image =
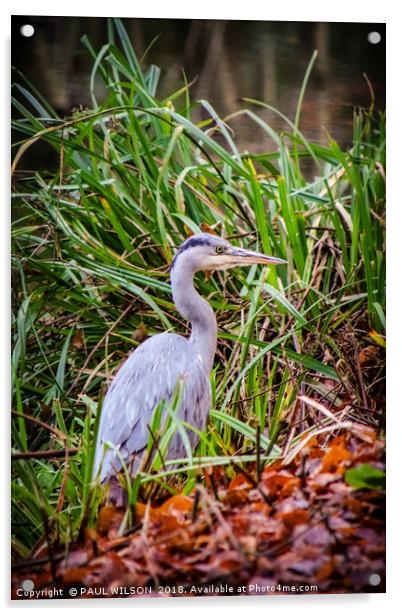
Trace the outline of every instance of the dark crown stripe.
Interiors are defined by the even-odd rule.
[[[178,257],[189,248],[193,248],[197,246],[206,245],[210,243],[208,239],[197,237],[191,237],[183,243],[179,248],[173,260],[171,265],[171,269],[173,268]]]

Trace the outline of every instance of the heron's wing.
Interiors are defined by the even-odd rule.
[[[209,378],[205,374],[201,363],[193,355],[191,347],[186,339],[175,334],[159,334],[148,339],[138,347],[117,372],[104,400],[98,435],[94,469],[94,475],[98,472],[101,464],[101,481],[113,474],[122,467],[115,449],[103,447],[106,442],[112,443],[124,459],[133,458],[136,453],[138,458],[147,445],[149,434],[148,425],[151,421],[153,410],[159,401],[171,399],[180,374],[187,376],[181,411],[184,407],[183,419],[186,415],[186,408],[197,402],[197,397],[202,397],[202,406],[208,406]]]

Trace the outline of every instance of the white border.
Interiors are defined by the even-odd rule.
[[[278,20],[296,21],[385,22],[395,11],[393,2],[386,0],[380,3],[367,0],[337,0],[336,4],[327,3],[321,1],[305,0],[301,3],[297,0],[289,0],[285,3],[257,1],[246,7],[244,3],[236,3],[230,0],[204,0],[198,3],[157,0],[148,3],[119,0],[115,0],[112,5],[93,1],[84,3],[77,0],[71,0],[65,3],[57,3],[46,0],[38,0],[34,3],[24,0],[17,0],[8,3],[11,14],[62,15],[140,17],[233,19]]]
[[[111,4],[74,0],[63,3],[38,0],[34,2],[17,0],[2,3],[0,25],[2,31],[1,96],[3,127],[2,135],[9,134],[9,117],[10,15],[15,14],[149,17],[184,18],[284,20],[293,21],[387,22],[388,84],[387,90],[388,112],[388,236],[388,387],[387,404],[388,426],[388,500],[387,595],[334,595],[282,597],[193,598],[187,599],[103,600],[66,602],[38,601],[33,604],[9,602],[9,502],[8,469],[9,433],[7,427],[9,403],[8,395],[9,309],[8,305],[9,287],[9,229],[9,171],[8,137],[4,139],[0,149],[0,168],[3,190],[1,231],[1,279],[3,288],[1,342],[1,362],[0,366],[2,402],[2,462],[0,503],[2,515],[1,550],[2,557],[1,600],[5,608],[19,611],[67,608],[77,610],[111,609],[128,610],[132,613],[163,613],[169,615],[176,612],[203,614],[208,610],[216,611],[226,609],[235,615],[249,609],[258,614],[268,614],[272,609],[284,616],[306,610],[310,614],[351,614],[364,609],[365,616],[376,615],[381,608],[392,614],[400,606],[399,587],[402,583],[399,578],[401,547],[401,465],[399,453],[402,439],[401,366],[402,297],[400,268],[402,263],[402,225],[399,213],[402,207],[401,168],[401,127],[402,94],[400,71],[402,52],[402,21],[396,0],[338,0],[334,3],[313,0],[278,2],[256,0],[252,3],[218,0],[176,2],[161,0],[142,2],[116,0]]]

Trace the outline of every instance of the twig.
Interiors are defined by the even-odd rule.
[[[310,369],[305,369],[297,374],[290,377],[257,393],[251,396],[245,397],[240,399],[235,402],[228,403],[227,406],[234,406],[240,403],[246,402],[252,400],[261,396],[268,392],[279,388],[283,385],[301,376],[310,372]]]
[[[233,548],[243,556],[243,558],[245,557],[244,550],[240,542],[233,532],[233,530],[223,515],[216,501],[210,498],[207,491],[201,483],[198,488],[201,493],[208,508],[211,513],[213,513],[216,519],[221,526],[226,536]]]
[[[31,569],[43,565],[48,564],[51,560],[49,556],[37,559],[28,559],[24,561],[15,562],[11,564],[11,570],[15,570],[27,567]],[[63,554],[53,555],[53,561],[56,562],[63,560],[66,554],[62,553]]]
[[[259,484],[261,477],[261,473],[262,471],[260,459],[260,449],[261,431],[261,427],[259,423],[258,424],[256,428],[256,469],[257,481]]]
[[[197,485],[195,492],[195,496],[194,498],[192,510],[191,521],[194,524],[196,522],[198,511],[200,500],[201,495]],[[199,477],[197,477],[197,481],[199,484]]]
[[[39,451],[32,451],[18,452],[14,452],[11,456],[13,460],[26,459],[48,459],[65,457],[66,455],[71,456],[75,455],[79,452],[79,448],[72,448],[68,449],[51,450]]]
[[[160,436],[159,432],[155,435],[151,428],[148,424],[148,430],[152,440],[151,448],[148,455],[144,459],[140,466],[140,470],[142,471],[146,469],[147,465],[151,463],[151,460],[155,450],[160,457],[162,467],[164,471],[166,470],[165,461],[159,446]]]
[[[355,364],[357,375],[359,386],[361,393],[362,397],[363,405],[367,407],[368,406],[364,383],[363,375],[359,358],[358,350],[355,342]]]
[[[23,418],[39,425],[43,428],[48,430],[54,434],[59,438],[65,442],[67,438],[65,434],[58,429],[54,427],[49,425],[42,421],[30,415],[12,410],[12,414]]]
[[[74,389],[82,375],[92,357],[117,325],[127,315],[134,305],[138,298],[135,298],[111,326],[104,335],[97,343],[87,357],[77,376],[73,382],[67,393],[68,396],[73,389]]]
[[[235,469],[237,469],[241,474],[245,476],[248,481],[252,484],[253,488],[257,490],[260,494],[266,504],[273,508],[273,503],[271,499],[262,489],[252,475],[238,464],[233,461],[231,463]]]

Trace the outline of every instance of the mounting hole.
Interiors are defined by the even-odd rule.
[[[28,592],[32,591],[34,588],[34,583],[32,580],[28,579],[27,579],[23,581],[21,585],[22,590]]]
[[[369,581],[370,585],[374,586],[378,586],[379,585],[381,581],[381,577],[379,574],[375,573],[374,573],[369,576]]]
[[[374,45],[379,43],[381,41],[381,37],[382,38],[380,33],[376,31],[371,31],[367,36],[369,43],[374,44]]]
[[[21,35],[28,38],[33,36],[35,31],[34,27],[31,25],[29,24],[25,24],[21,26],[20,31]]]

